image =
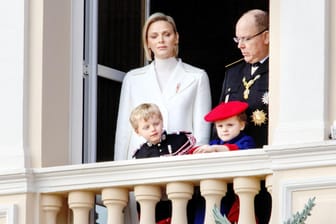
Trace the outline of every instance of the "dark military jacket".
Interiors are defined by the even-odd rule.
[[[269,59],[267,58],[251,76],[251,64],[246,63],[244,60],[229,67],[226,72],[224,79],[220,101],[232,101],[237,100],[246,102],[250,105],[246,111],[248,118],[248,122],[244,132],[255,140],[256,146],[259,148],[267,144],[268,134],[268,101],[269,79],[269,74],[268,67]],[[258,74],[259,76],[249,88],[248,98],[244,100],[244,92],[246,89],[243,83],[244,76],[246,83],[254,79]]]
[[[157,144],[152,144],[148,142],[144,143],[139,149],[137,149],[133,156],[133,157],[138,158],[143,158],[158,157],[163,156],[187,154],[187,153],[190,149],[194,147],[196,140],[192,134],[191,136],[191,133],[184,132],[180,132],[168,134],[164,131],[161,138],[161,141]]]

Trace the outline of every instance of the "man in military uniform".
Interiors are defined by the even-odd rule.
[[[221,101],[230,101],[237,100],[246,102],[250,105],[246,111],[249,120],[244,132],[254,138],[257,147],[260,148],[268,143],[268,95],[269,73],[268,69],[269,43],[269,24],[268,13],[258,9],[254,9],[243,14],[238,21],[236,25],[236,36],[234,40],[241,51],[243,58],[227,66],[227,70],[224,79],[221,96]],[[255,196],[255,212],[258,220],[258,224],[266,224],[269,222],[271,210],[271,197],[265,186],[264,179],[261,183],[261,191]]]
[[[224,80],[220,100],[225,102],[238,100],[239,101],[247,102],[250,105],[246,111],[248,118],[248,122],[245,130],[246,134],[252,136],[256,143],[256,147],[260,148],[267,144],[268,140],[268,95],[269,73],[268,69],[269,41],[269,28],[268,13],[258,9],[254,9],[247,12],[239,19],[236,25],[236,36],[234,40],[241,51],[243,58],[227,66],[227,69]]]

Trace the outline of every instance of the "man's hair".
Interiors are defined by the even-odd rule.
[[[148,17],[148,18],[144,25],[142,32],[143,45],[145,53],[147,60],[152,61],[154,58],[154,56],[151,50],[149,49],[147,41],[148,31],[148,30],[151,24],[158,21],[165,21],[169,23],[172,26],[173,30],[174,33],[177,34],[177,30],[176,25],[173,18],[172,17],[160,12],[157,12]],[[177,57],[178,53],[178,45],[176,45],[175,48],[174,52],[174,56]]]
[[[156,104],[148,103],[143,103],[134,108],[131,113],[129,120],[134,130],[135,130],[138,128],[138,124],[141,119],[142,121],[142,119],[146,121],[150,119],[153,115],[157,116],[160,120],[162,120],[162,116],[161,112],[159,108]]]
[[[268,12],[258,9],[253,9],[244,13],[243,16],[246,15],[253,15],[255,19],[255,23],[259,30],[264,30],[269,28],[269,17]]]

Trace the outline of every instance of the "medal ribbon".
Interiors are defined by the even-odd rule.
[[[255,76],[253,79],[252,79],[247,82],[245,76],[242,80],[243,84],[245,88],[245,89],[243,93],[243,95],[245,100],[249,98],[248,97],[250,92],[250,90],[249,90],[251,86],[255,83],[256,80],[260,78],[260,75]]]

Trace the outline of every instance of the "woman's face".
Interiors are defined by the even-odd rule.
[[[149,48],[153,53],[155,57],[156,58],[161,59],[165,59],[176,56],[175,55],[175,50],[176,46],[178,43],[178,33],[175,33],[171,24],[166,21],[156,21],[151,24],[148,29],[147,38],[147,43]]]

